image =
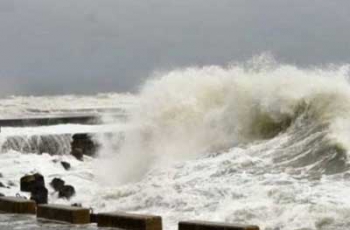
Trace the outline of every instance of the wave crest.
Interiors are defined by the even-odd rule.
[[[124,174],[129,178],[143,175],[146,166],[141,166],[155,161],[164,163],[177,159],[190,159],[204,153],[223,152],[235,146],[240,146],[272,138],[287,132],[292,135],[304,127],[309,129],[313,127],[324,126],[328,127],[340,119],[350,122],[350,88],[347,80],[349,76],[350,69],[349,65],[302,69],[295,66],[278,64],[259,57],[248,64],[234,64],[227,67],[214,66],[196,67],[176,70],[166,73],[158,73],[143,86],[140,93],[140,106],[132,113],[131,122],[138,128],[126,134],[125,142],[120,149],[118,158],[129,159],[131,166],[127,163],[120,161],[134,169],[139,168],[136,173],[131,173],[126,169]]]

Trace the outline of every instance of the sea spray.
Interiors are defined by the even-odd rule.
[[[300,68],[291,65],[279,64],[269,59],[259,57],[242,64],[233,64],[225,67],[217,66],[193,67],[175,70],[167,73],[159,73],[145,83],[139,94],[140,105],[133,111],[129,123],[135,128],[125,133],[124,143],[117,148],[103,148],[100,154],[105,161],[98,169],[111,176],[107,181],[120,184],[141,180],[146,172],[154,166],[166,165],[174,162],[200,158],[209,153],[219,153],[227,151],[236,146],[245,146],[273,138],[284,133],[288,133],[293,136],[293,132],[303,127],[311,128],[325,126],[327,130],[324,137],[328,142],[333,141],[335,146],[342,146],[341,139],[337,139],[330,131],[336,127],[332,124],[342,118],[345,123],[350,123],[350,88],[347,80],[349,76],[350,65],[336,66],[330,66],[326,68]]]
[[[111,118],[105,126],[66,125],[62,126],[19,128],[3,128],[0,138],[15,135],[58,134],[81,131],[88,132],[118,133],[112,136],[100,135],[103,145],[97,158],[85,157],[82,162],[69,155],[51,156],[47,154],[25,154],[13,151],[1,154],[1,182],[12,187],[0,189],[1,194],[12,195],[19,191],[18,179],[26,173],[40,172],[48,178],[60,177],[75,187],[78,194],[69,201],[58,199],[57,194],[50,192],[50,203],[81,203],[87,207],[92,207],[95,212],[123,211],[161,215],[165,229],[177,230],[178,221],[194,219],[258,225],[265,230],[349,230],[350,202],[348,198],[350,193],[348,149],[349,105],[348,66],[303,69],[293,66],[253,60],[253,63],[235,64],[225,67],[218,66],[183,69],[157,75],[144,86],[128,114],[133,114],[124,123],[110,124]],[[67,160],[72,166],[68,172],[56,161]],[[123,106],[123,102],[117,98],[114,104]],[[14,97],[14,104],[19,99]],[[109,187],[103,182],[110,182]]]

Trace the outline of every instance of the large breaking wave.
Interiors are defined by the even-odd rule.
[[[157,213],[163,215],[165,224],[175,229],[177,221],[185,219],[200,219],[255,224],[266,230],[298,230],[311,229],[324,230],[349,229],[350,204],[347,197],[350,192],[349,180],[350,106],[349,65],[304,68],[278,63],[262,56],[243,64],[237,63],[223,67],[217,66],[194,67],[163,73],[158,73],[141,88],[139,96],[140,102],[130,117],[131,128],[124,133],[123,138],[116,137],[114,141],[105,141],[100,153],[101,157],[97,173],[117,187],[103,194],[103,202],[95,205],[115,206],[119,209],[144,213]]]
[[[140,107],[132,115],[131,122],[136,128],[126,133],[125,143],[116,150],[103,149],[102,152],[113,152],[114,161],[109,161],[113,169],[118,167],[118,173],[114,177],[118,184],[140,179],[152,164],[164,164],[177,160],[192,159],[207,154],[227,152],[230,148],[254,145],[285,135],[288,140],[280,151],[275,151],[272,160],[281,163],[276,165],[302,167],[307,171],[313,170],[331,173],[341,172],[347,170],[347,152],[350,134],[346,127],[350,127],[350,88],[348,82],[350,66],[346,65],[320,68],[300,68],[290,65],[279,64],[263,55],[243,64],[233,64],[226,67],[215,66],[195,67],[176,70],[166,73],[158,73],[142,87],[140,94]]]
[[[176,229],[178,221],[196,219],[258,225],[264,230],[349,230],[350,202],[349,140],[349,108],[350,90],[348,81],[350,65],[303,68],[277,63],[262,56],[245,63],[235,63],[224,67],[220,66],[194,67],[156,74],[141,89],[131,102],[118,96],[113,104],[114,96],[100,100],[101,96],[78,99],[80,105],[86,105],[83,110],[91,111],[107,102],[108,108],[122,107],[131,118],[112,120],[118,122],[113,126],[110,117],[105,125],[83,127],[70,124],[64,126],[16,128],[10,127],[2,129],[0,141],[4,147],[15,146],[18,152],[12,150],[2,154],[1,166],[2,180],[18,181],[19,177],[34,170],[41,172],[50,179],[58,176],[77,187],[77,195],[69,201],[60,200],[54,193],[50,194],[50,201],[57,203],[81,203],[87,207],[93,207],[97,212],[122,211],[157,214],[162,216],[165,228]],[[111,138],[100,138],[102,147],[97,158],[86,158],[84,162],[77,161],[63,149],[66,154],[56,156],[23,154],[28,148],[30,152],[37,152],[25,144],[37,143],[36,134],[64,134],[68,132],[101,132],[110,134],[111,130],[116,134]],[[18,103],[19,97],[2,102],[1,110],[6,111],[6,105],[12,104],[9,114],[20,114],[24,111],[30,112],[26,102]],[[72,162],[71,171],[65,171],[57,162],[61,159]],[[7,195],[15,194],[20,185],[16,184],[9,189],[0,188]],[[42,107],[35,99],[26,98],[35,109]],[[59,103],[59,113],[66,111],[67,105]],[[57,97],[58,101],[65,102],[65,98]],[[58,112],[49,108],[49,114]],[[28,137],[23,140],[21,133]]]

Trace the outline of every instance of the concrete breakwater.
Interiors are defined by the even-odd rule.
[[[86,224],[97,223],[97,227],[105,227],[130,230],[162,230],[162,217],[154,215],[135,214],[122,212],[102,213],[93,214],[88,208],[68,206],[66,205],[54,205],[50,204],[40,205],[36,205],[35,202],[29,201],[22,198],[10,197],[0,197],[0,212],[23,214],[34,214],[39,219],[44,219],[46,220],[64,222],[70,224]],[[259,227],[254,225],[244,225],[228,223],[224,223],[201,221],[180,221],[178,227],[179,230],[259,230]]]

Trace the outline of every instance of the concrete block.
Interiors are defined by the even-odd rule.
[[[35,214],[36,212],[36,203],[33,201],[18,197],[0,197],[0,211],[9,213],[26,214]]]
[[[60,221],[75,224],[86,224],[90,223],[90,210],[85,208],[68,206],[64,205],[38,205],[37,210],[37,218],[50,219],[48,220]]]
[[[136,214],[132,214],[121,212],[115,212],[113,213],[104,213],[98,214],[97,219],[98,227],[113,227],[122,229],[143,230],[162,230],[162,219],[160,216],[146,215]]]
[[[179,230],[259,230],[259,226],[247,225],[240,225],[225,223],[217,222],[197,221],[184,221],[179,223]]]

